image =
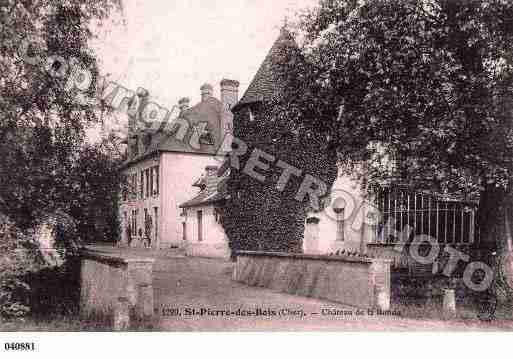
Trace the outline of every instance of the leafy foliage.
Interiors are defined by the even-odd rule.
[[[69,263],[58,269],[44,269],[54,285],[38,276],[43,264],[33,229],[51,214],[56,214],[54,229],[58,246],[64,250],[77,241],[77,233],[83,234],[82,240],[115,238],[117,228],[113,199],[119,182],[116,167],[119,159],[105,143],[95,146],[84,145],[85,130],[100,120],[101,110],[92,104],[77,101],[76,93],[66,88],[66,82],[71,73],[72,64],[78,68],[87,68],[93,75],[89,95],[93,94],[97,86],[98,64],[87,42],[93,35],[92,28],[101,24],[113,10],[120,9],[121,0],[71,0],[67,1],[47,0],[0,0],[0,38],[0,153],[0,212],[8,216],[10,221],[2,219],[0,235],[0,312],[1,316],[21,316],[38,306],[36,303],[63,302],[55,289],[72,288],[66,281],[77,279],[70,277]],[[39,285],[46,291],[39,300],[34,285]],[[107,217],[111,223],[98,223],[99,216]],[[40,57],[40,64],[29,60]]]
[[[79,151],[77,160],[70,173],[70,178],[73,185],[68,195],[70,201],[66,208],[77,224],[77,232],[83,242],[115,241],[119,234],[119,229],[117,205],[119,188],[122,181],[121,175],[118,168],[122,161],[122,157],[117,157],[108,141],[97,145],[86,145]]]
[[[0,317],[8,318],[21,317],[30,311],[30,307],[26,297],[30,287],[23,277],[29,270],[35,270],[39,267],[40,259],[33,253],[38,253],[33,249],[36,245],[32,236],[23,233],[13,225],[13,224],[5,215],[0,215]]]
[[[513,124],[511,106],[511,91],[513,87],[513,2],[497,0],[405,0],[401,1],[381,0],[355,1],[321,0],[318,7],[301,15],[296,28],[297,38],[302,41],[300,55],[292,62],[284,63],[281,70],[285,84],[279,111],[298,127],[327,139],[336,148],[341,162],[369,164],[361,167],[370,185],[394,182],[406,183],[414,188],[472,196],[478,195],[480,200],[479,219],[482,246],[489,246],[487,258],[479,258],[493,265],[497,265],[492,251],[504,252],[506,240],[512,241],[511,234],[505,230],[513,212],[512,177]],[[384,158],[395,164],[392,172],[389,166],[371,166],[372,161],[382,162]]]
[[[325,182],[329,187],[334,182],[337,172],[335,164],[336,155],[321,139],[309,135],[300,136],[287,127],[286,119],[279,119],[273,99],[261,103],[244,106],[235,112],[234,127],[235,136],[244,141],[248,146],[247,154],[241,157],[241,170],[232,169],[228,185],[229,198],[223,206],[222,224],[230,240],[229,244],[232,251],[243,250],[253,250],[283,252],[302,252],[303,248],[302,244],[306,214],[310,207],[309,197],[301,202],[295,198],[305,174],[313,176]],[[301,176],[292,176],[283,191],[277,190],[277,183],[284,169],[272,164],[267,171],[259,171],[267,177],[262,182],[245,173],[244,167],[250,155],[255,148],[276,158],[275,164],[280,160],[300,170]],[[251,121],[249,113],[250,109],[254,115]]]
[[[343,158],[358,161],[382,154],[378,149],[397,159],[397,176],[400,181],[439,191],[457,191],[470,192],[483,189],[488,182],[506,187],[511,176],[513,139],[509,90],[512,82],[511,43],[513,32],[513,6],[510,2],[492,1],[378,1],[363,1],[360,5],[353,1],[322,1],[317,9],[303,16],[298,29],[303,37],[302,62],[284,67],[283,72],[289,74],[286,113],[292,113],[295,120],[303,126],[330,138]],[[390,177],[390,172],[371,173],[376,180]],[[304,96],[297,96],[298,88]],[[375,142],[382,146],[369,146]]]
[[[0,125],[0,150],[3,155],[0,164],[0,211],[7,214],[23,229],[29,228],[42,214],[65,208],[70,201],[69,195],[77,184],[69,178],[84,140],[86,127],[98,121],[100,111],[92,105],[77,101],[72,91],[66,90],[66,76],[61,77],[51,73],[67,70],[65,65],[74,62],[79,67],[87,68],[94,74],[99,73],[94,55],[88,45],[88,39],[92,36],[91,27],[94,21],[103,21],[113,8],[119,8],[120,4],[118,0],[89,1],[85,0],[63,1],[21,1],[7,0],[0,3],[1,48],[0,67],[0,111],[2,118]],[[29,57],[40,56],[42,63],[35,66],[24,60],[26,50]],[[63,57],[65,63],[55,61],[48,67],[47,58],[54,55]],[[96,84],[94,78],[89,91],[94,91]],[[31,41],[28,50],[22,45],[26,41]]]

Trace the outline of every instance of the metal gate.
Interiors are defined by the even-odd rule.
[[[402,188],[380,188],[374,194],[375,204],[381,215],[380,222],[376,227],[374,242],[379,243],[394,243],[398,241],[397,233],[406,233],[406,227],[411,230],[409,240],[416,235],[428,235],[436,239],[438,243],[449,244],[472,244],[478,242],[475,217],[477,210],[477,203],[457,201],[446,199],[431,193],[415,192]]]

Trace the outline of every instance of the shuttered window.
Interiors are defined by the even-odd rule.
[[[203,241],[203,212],[201,211],[197,211],[197,217],[198,235],[198,240],[199,242]]]

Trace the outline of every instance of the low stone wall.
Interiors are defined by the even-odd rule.
[[[152,274],[154,259],[148,258],[125,257],[94,250],[87,249],[81,251],[81,298],[80,307],[81,315],[85,317],[97,316],[102,317],[111,317],[116,306],[122,297],[127,300],[135,316],[143,316],[142,312],[148,314],[148,308],[153,308],[153,297]]]
[[[372,257],[386,259],[390,259],[392,268],[408,268],[409,261],[409,257],[403,254],[402,248],[391,244],[371,243],[367,243],[366,248],[366,255]]]
[[[221,258],[226,259],[230,258],[230,250],[227,243],[217,243],[213,244],[207,243],[188,243],[185,247],[185,251],[187,256],[196,257],[217,258]]]
[[[295,295],[325,299],[363,308],[377,308],[388,311],[390,307],[390,260],[355,257],[349,257],[262,252],[255,252],[243,251],[237,253],[237,262],[234,269],[234,280],[253,286],[264,287]]]
[[[375,243],[368,243],[366,246],[366,255],[370,257],[390,259],[392,263],[392,270],[407,270],[411,272],[424,271],[427,273],[432,273],[432,264],[422,265],[411,256],[412,249],[416,253],[423,253],[431,248],[421,244],[421,247],[413,248],[411,244],[402,246],[393,244]],[[450,256],[445,247],[450,247],[468,255],[474,260],[479,260],[492,250],[483,246],[465,243],[458,243],[454,244],[439,244],[439,255],[435,260],[441,269],[445,266]],[[462,275],[465,265],[465,261],[459,261],[454,274]]]

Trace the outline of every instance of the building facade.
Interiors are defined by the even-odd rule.
[[[227,176],[221,177],[218,174],[219,167],[215,166],[207,166],[203,174],[192,186],[199,188],[199,192],[190,200],[180,205],[182,209],[181,218],[182,223],[183,247],[187,255],[192,256],[224,258],[229,258],[230,254],[229,243],[221,222],[222,210],[221,208],[226,198],[226,194],[224,186]]]
[[[185,97],[179,101],[180,114],[177,119],[144,125],[143,116],[145,107],[151,103],[147,94],[138,94],[139,107],[135,114],[129,118],[129,132],[127,142],[128,159],[121,167],[122,173],[126,179],[124,187],[120,195],[119,217],[121,221],[121,242],[126,245],[139,247],[162,248],[178,247],[182,244],[183,232],[180,203],[185,202],[197,193],[190,185],[201,176],[205,167],[217,165],[223,160],[229,141],[233,125],[233,116],[230,109],[238,100],[238,81],[224,79],[220,84],[220,99],[214,97],[214,88],[208,84],[201,86],[201,102],[191,107],[189,99]]]

